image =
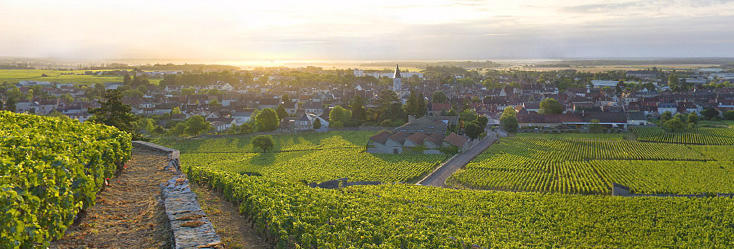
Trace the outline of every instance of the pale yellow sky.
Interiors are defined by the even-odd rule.
[[[685,57],[734,56],[734,32],[729,25],[734,22],[734,1],[681,0],[673,1],[575,1],[493,1],[467,0],[445,1],[433,0],[411,1],[277,1],[62,1],[0,0],[0,56],[50,57],[96,59],[127,58],[160,58],[246,60],[300,60],[466,59],[586,57]]]

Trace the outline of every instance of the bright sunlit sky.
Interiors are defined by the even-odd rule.
[[[560,1],[482,1],[478,0],[356,1],[347,0],[321,1],[286,0],[202,1],[185,0],[169,1],[62,1],[0,0],[0,56],[75,58],[85,59],[146,58],[245,60],[293,59],[336,60],[459,59],[593,57],[734,57],[734,1],[725,0],[631,1],[574,0]]]

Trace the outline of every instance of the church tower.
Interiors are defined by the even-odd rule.
[[[400,70],[398,65],[396,65],[396,67],[393,80],[393,91],[397,93],[399,93],[400,92],[402,88],[401,81],[401,77]]]

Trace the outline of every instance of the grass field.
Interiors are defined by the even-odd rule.
[[[691,145],[671,143],[653,143],[624,140],[621,135],[604,135],[597,137],[593,135],[575,134],[548,135],[544,134],[519,134],[513,137],[503,138],[451,177],[448,181],[449,186],[502,190],[596,194],[609,194],[613,182],[630,187],[633,192],[656,194],[662,193],[683,194],[720,193],[734,193],[734,165],[731,160],[734,159],[734,146]],[[709,141],[713,138],[701,135],[699,141]]]
[[[31,81],[46,81],[54,83],[69,83],[93,85],[99,83],[118,82],[122,82],[123,78],[120,76],[108,76],[84,75],[84,71],[100,71],[98,70],[52,70],[30,69],[0,69],[0,83],[3,82],[15,83],[26,80]],[[162,79],[148,79],[151,84],[157,85]],[[45,73],[46,77],[41,76]]]
[[[15,70],[17,69],[4,70],[0,69],[0,82],[4,82],[15,83],[26,80],[33,81],[44,81],[60,83],[97,84],[95,83],[118,82],[122,82],[122,77],[118,76],[106,76],[84,75],[85,70],[76,70],[66,71],[50,70],[26,69]],[[41,77],[44,73],[47,77]]]

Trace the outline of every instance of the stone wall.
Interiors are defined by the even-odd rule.
[[[162,169],[167,170],[174,170],[179,173],[166,183],[161,184],[161,193],[164,204],[165,211],[173,234],[173,241],[172,248],[176,249],[185,248],[224,248],[224,246],[207,216],[198,203],[196,194],[192,192],[189,186],[189,182],[184,174],[182,174],[179,165],[179,161],[180,151],[155,144],[141,141],[134,141],[133,145],[139,147],[162,152],[167,153],[169,158],[169,163]]]

